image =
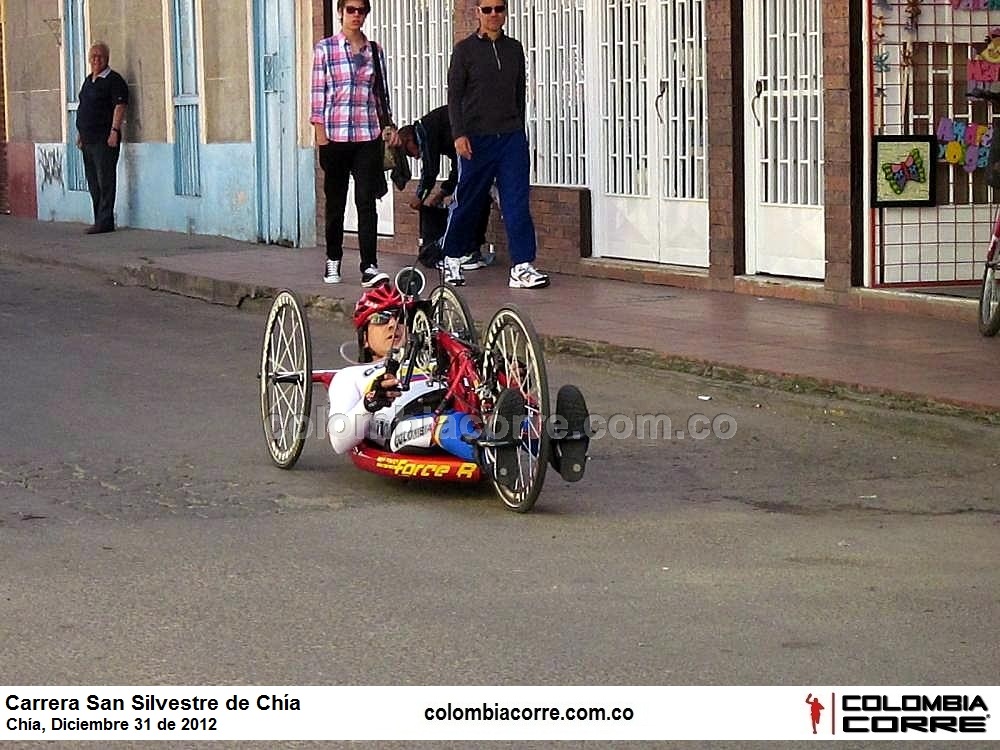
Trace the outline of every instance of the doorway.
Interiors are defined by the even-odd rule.
[[[762,273],[814,279],[825,279],[825,237],[823,195],[823,155],[822,4],[817,0],[800,0],[792,4],[781,0],[748,0],[745,5],[744,49],[746,102],[745,120],[746,176],[746,271],[751,274]]]
[[[254,53],[256,81],[255,115],[258,241],[286,246],[299,246],[300,236],[297,155],[297,130],[295,0],[254,0],[253,11]]]

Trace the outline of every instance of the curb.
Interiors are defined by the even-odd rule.
[[[789,393],[825,396],[878,407],[969,419],[982,423],[1000,426],[1000,412],[983,405],[931,397],[923,394],[868,387],[861,384],[823,379],[789,373],[760,370],[730,363],[703,360],[641,348],[633,348],[602,341],[538,333],[547,352],[591,359],[609,359],[618,364],[631,365],[692,375],[731,384],[758,387]],[[264,285],[254,285],[161,268],[153,264],[129,264],[113,267],[81,263],[72,259],[44,258],[2,248],[0,257],[41,265],[61,266],[102,275],[119,284],[175,294],[220,305],[253,310],[259,303],[275,297],[280,288]],[[347,317],[352,306],[341,299],[312,294],[301,296],[308,309],[342,319]]]

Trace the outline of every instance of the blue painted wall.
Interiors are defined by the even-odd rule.
[[[130,143],[125,146],[119,165],[118,194],[116,204],[116,219],[118,226],[224,236],[247,241],[257,241],[255,149],[252,143],[205,144],[201,151],[201,197],[174,195],[173,145],[166,143]],[[65,144],[51,143],[35,145],[38,216],[40,220],[91,223],[93,218],[89,193],[67,190],[65,183]],[[299,193],[301,246],[314,246],[316,242],[315,159],[312,149],[300,149],[298,183]]]

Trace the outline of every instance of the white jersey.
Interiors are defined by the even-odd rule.
[[[372,414],[364,408],[363,397],[370,389],[374,381],[385,372],[385,361],[347,367],[338,371],[334,376],[328,389],[330,403],[327,428],[329,439],[334,451],[341,455],[366,439],[395,451],[403,444],[416,445],[430,444],[430,435],[433,425],[433,419],[415,421],[401,433],[393,434],[394,428],[401,417],[425,412],[424,406],[435,407],[447,390],[441,383],[429,380],[425,371],[414,370],[409,386],[391,405]],[[406,370],[405,362],[400,368],[400,378]]]

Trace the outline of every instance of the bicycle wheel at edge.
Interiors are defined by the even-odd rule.
[[[464,299],[453,289],[447,286],[437,286],[431,292],[429,298],[431,303],[430,312],[432,321],[436,320],[437,308],[440,299],[441,309],[441,326],[464,341],[475,344],[477,340],[475,325],[470,309]]]
[[[526,512],[531,510],[543,486],[551,448],[547,425],[550,412],[548,384],[543,351],[539,338],[530,320],[513,306],[504,306],[493,316],[484,335],[484,355],[483,374],[487,383],[495,384],[497,395],[502,387],[518,387],[524,396],[527,409],[527,418],[522,426],[521,444],[518,448],[518,464],[519,474],[513,488],[509,488],[492,479],[494,488],[507,507],[518,512]],[[493,465],[494,449],[485,448],[484,452],[487,465]]]
[[[261,418],[270,456],[277,467],[290,469],[300,456],[307,435],[312,393],[312,371],[311,342],[307,320],[302,303],[293,292],[282,290],[276,296],[268,314],[262,346],[260,377]]]
[[[1000,286],[998,282],[996,265],[990,262],[985,268],[979,303],[979,314],[978,325],[980,333],[985,336],[994,336],[1000,329]]]

